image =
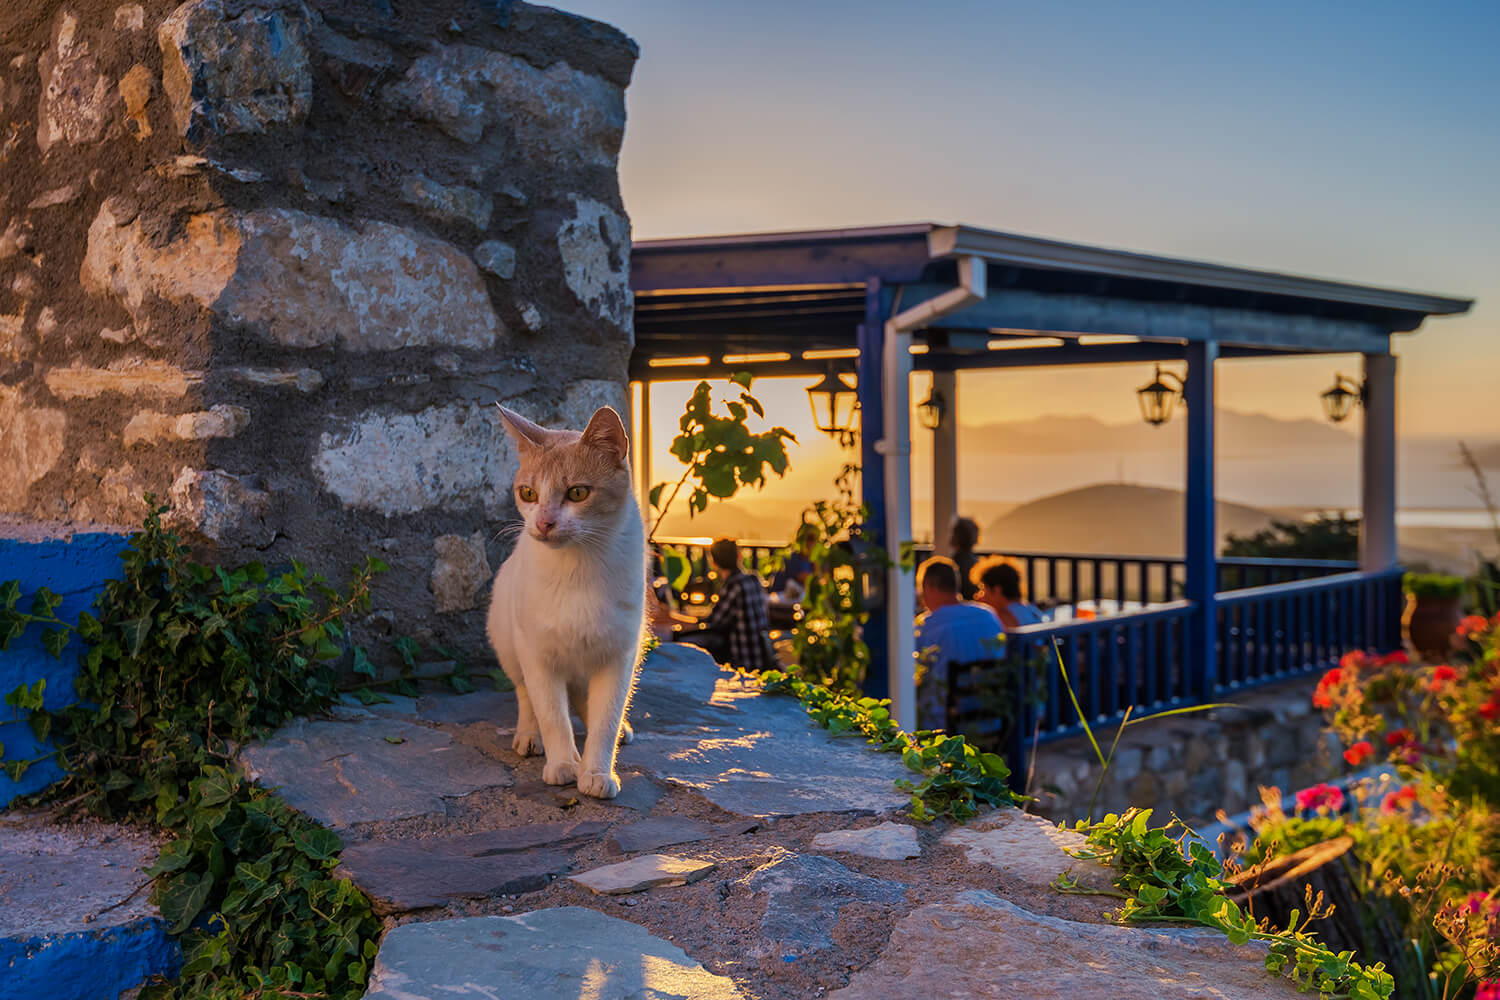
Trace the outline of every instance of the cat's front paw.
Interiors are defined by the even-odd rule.
[[[542,774],[543,781],[550,785],[564,785],[572,783],[578,778],[579,758],[556,761],[550,759],[545,763]]]
[[[577,779],[577,786],[580,793],[592,797],[603,799],[611,799],[617,796],[621,789],[621,782],[617,774],[593,772],[579,775]]]
[[[628,722],[622,722],[618,741],[619,745],[625,745],[631,743],[634,738],[634,731]]]
[[[535,731],[527,733],[517,730],[513,738],[512,746],[513,752],[522,757],[527,757],[543,753],[543,744],[539,733]]]

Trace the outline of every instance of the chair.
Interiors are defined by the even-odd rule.
[[[962,736],[979,751],[999,754],[1011,770],[1009,783],[1013,790],[1023,793],[1026,780],[1028,739],[1035,714],[1029,667],[1009,659],[988,659],[974,662],[948,664],[947,732]]]

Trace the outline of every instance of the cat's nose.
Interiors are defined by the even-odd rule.
[[[551,520],[538,518],[536,525],[538,534],[545,537],[556,527],[556,520]]]

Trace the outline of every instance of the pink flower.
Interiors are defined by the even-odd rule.
[[[1464,908],[1469,914],[1478,915],[1488,909],[1493,910],[1493,906],[1486,906],[1489,900],[1488,892],[1477,890],[1467,896],[1464,903]]]
[[[1350,766],[1358,767],[1374,753],[1374,749],[1369,741],[1359,741],[1344,751],[1343,757]]]
[[[1475,1000],[1500,1000],[1500,980],[1489,980],[1479,984],[1478,989],[1475,996]]]
[[[1386,734],[1385,739],[1387,746],[1396,747],[1412,741],[1414,737],[1412,730],[1408,728],[1399,728]]]
[[[1297,792],[1295,796],[1298,811],[1310,811],[1326,807],[1331,811],[1338,812],[1344,804],[1344,792],[1335,786],[1324,783]]]

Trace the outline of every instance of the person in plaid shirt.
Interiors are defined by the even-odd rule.
[[[758,672],[779,666],[769,635],[768,596],[761,579],[741,566],[738,548],[733,539],[718,539],[710,548],[709,555],[716,568],[724,577],[717,600],[708,617],[700,623],[688,616],[672,615],[684,625],[674,635],[675,639],[699,645],[719,659],[735,667]]]

